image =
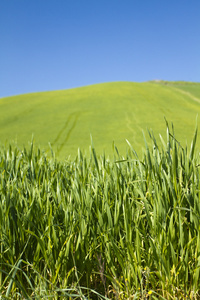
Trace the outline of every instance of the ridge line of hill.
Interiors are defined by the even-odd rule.
[[[17,97],[27,95],[44,93],[59,92],[70,90],[74,90],[77,89],[82,88],[99,85],[104,84],[126,83],[152,83],[157,84],[166,85],[170,86],[175,84],[182,85],[200,85],[200,82],[184,81],[174,81],[156,80],[148,80],[143,82],[129,81],[118,81],[104,82],[84,85],[75,87],[52,90],[35,91],[22,93],[10,95],[8,96],[0,96],[0,99],[15,97]],[[199,100],[200,102],[200,99],[198,99]]]

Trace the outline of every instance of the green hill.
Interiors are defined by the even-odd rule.
[[[196,123],[196,118],[200,109],[200,83],[176,82],[153,81],[144,83],[122,82],[116,82],[99,84],[66,90],[26,94],[10,97],[0,99],[0,143],[13,142],[21,147],[31,141],[33,134],[36,145],[40,145],[44,149],[49,149],[48,143],[50,142],[58,157],[63,158],[70,155],[74,156],[77,152],[78,146],[85,152],[91,143],[90,138],[91,134],[97,153],[103,153],[104,150],[107,155],[112,154],[112,142],[114,141],[118,148],[121,154],[125,154],[125,150],[127,147],[126,139],[128,139],[137,152],[141,152],[144,145],[142,130],[148,136],[147,129],[153,129],[156,138],[160,132],[165,138],[166,132],[166,128],[164,117],[170,122],[174,124],[177,139],[185,145],[186,141],[190,143],[193,135]],[[200,139],[197,144],[200,148]]]

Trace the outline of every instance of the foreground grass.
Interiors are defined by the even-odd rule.
[[[107,154],[112,155],[112,149],[111,144],[113,140],[116,144],[121,154],[125,155],[126,151],[126,144],[125,139],[128,139],[139,155],[143,146],[142,130],[146,131],[146,128],[152,128],[156,137],[159,134],[165,135],[165,125],[163,121],[164,116],[175,125],[177,138],[184,146],[186,141],[190,141],[195,124],[196,116],[200,109],[200,83],[174,82],[160,82],[146,82],[142,83],[126,82],[116,82],[100,84],[67,90],[27,94],[4,98],[0,98],[0,131],[1,143],[15,141],[19,147],[27,146],[31,136],[34,135],[36,145],[44,149],[48,149],[48,143],[50,142],[54,151],[59,159],[64,159],[71,154],[73,160],[77,153],[77,149],[87,150],[90,143],[90,134],[92,135],[97,153],[103,153],[104,149]],[[200,150],[200,140],[198,146]]]
[[[162,147],[159,147],[152,133],[152,148],[147,148],[141,161],[130,145],[126,158],[119,157],[117,148],[114,160],[108,160],[103,156],[97,158],[94,148],[91,146],[90,157],[86,158],[79,150],[76,160],[60,162],[53,157],[49,159],[38,149],[34,149],[33,145],[27,150],[20,151],[16,148],[0,148],[0,246],[1,250],[0,261],[0,296],[4,299],[106,299],[199,299],[200,235],[200,197],[199,156],[195,156],[196,132],[190,150],[181,146],[167,128],[166,144],[161,137]]]

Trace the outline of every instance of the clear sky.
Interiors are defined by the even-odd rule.
[[[141,82],[155,79],[172,80],[180,80],[200,82],[200,0],[0,0],[0,97],[31,92],[64,89],[104,82],[115,81],[130,81]]]

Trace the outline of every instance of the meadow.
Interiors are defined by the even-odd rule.
[[[52,157],[48,158],[46,154],[32,144],[29,149],[20,150],[11,146],[0,149],[0,245],[1,249],[0,264],[0,299],[137,299],[199,299],[200,247],[200,179],[199,173],[200,161],[195,149],[197,134],[196,130],[189,150],[178,142],[173,131],[167,124],[167,137],[161,139],[162,146],[160,148],[152,132],[150,133],[151,147],[146,144],[146,150],[141,160],[130,144],[126,156],[122,158],[116,146],[112,159],[106,159],[105,155],[98,157],[91,142],[89,157],[84,156],[79,149],[75,160],[57,161],[52,150]]]
[[[138,153],[141,153],[144,146],[142,131],[147,132],[147,129],[152,129],[156,137],[160,135],[165,135],[165,124],[164,117],[175,126],[177,139],[184,144],[190,141],[192,135],[196,124],[196,120],[200,106],[200,83],[175,82],[146,82],[142,83],[124,82],[117,82],[100,84],[67,90],[27,94],[4,98],[0,98],[0,131],[1,143],[6,144],[13,143],[20,147],[28,146],[33,135],[35,145],[39,146],[50,153],[48,144],[50,143],[57,157],[63,160],[70,155],[75,158],[78,148],[82,149],[83,153],[88,152],[88,147],[90,143],[91,134],[98,154],[105,152],[106,156],[112,155],[112,142],[114,141],[118,148],[121,154],[125,155],[127,146],[126,139],[128,139]]]
[[[64,91],[37,93],[0,99],[0,132],[1,136],[0,161],[0,299],[64,299],[75,300],[116,299],[120,300],[147,299],[200,299],[200,177],[199,172],[200,164],[197,115],[200,103],[200,84],[180,82],[160,82],[140,83],[113,83],[97,85]],[[174,117],[174,126],[170,123]]]

